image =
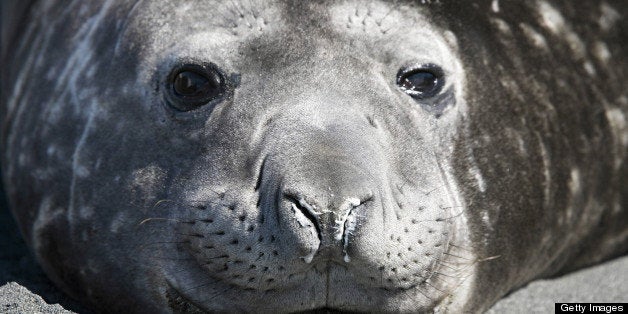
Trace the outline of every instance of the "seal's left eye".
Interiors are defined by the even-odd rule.
[[[432,97],[440,93],[444,84],[444,75],[442,69],[435,65],[430,64],[409,68],[405,68],[400,70],[397,76],[397,85],[407,94],[416,99],[424,99]]]
[[[174,90],[178,95],[186,97],[201,97],[205,94],[212,91],[216,89],[216,83],[220,83],[209,79],[201,74],[190,71],[183,71],[176,75],[173,84]]]
[[[221,74],[214,66],[207,65],[188,64],[174,69],[169,76],[169,102],[172,107],[181,111],[190,111],[221,97],[225,92],[225,87],[224,80]]]

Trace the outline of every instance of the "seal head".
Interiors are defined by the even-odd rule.
[[[14,61],[3,83],[3,136],[5,181],[13,211],[30,246],[50,277],[70,294],[98,308],[123,311],[291,312],[318,309],[395,312],[480,311],[514,288],[540,276],[581,267],[627,251],[625,200],[627,129],[625,119],[627,98],[620,83],[626,76],[626,62],[597,59],[576,44],[589,45],[561,12],[576,5],[552,6],[543,1],[498,6],[480,1],[466,4],[426,4],[373,2],[272,2],[252,0],[231,2],[211,1],[139,3],[73,1],[70,5],[49,1],[32,6],[31,20],[9,58]],[[594,47],[613,55],[626,47],[611,40],[621,35],[613,20]],[[620,7],[604,3],[605,14]],[[500,10],[521,14],[501,16]]]

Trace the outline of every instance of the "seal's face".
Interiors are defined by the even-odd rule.
[[[459,68],[453,46],[429,26],[419,10],[408,16],[379,3],[364,9],[351,4],[303,7],[277,6],[239,8],[242,15],[214,2],[175,11],[167,30],[173,33],[150,41],[151,58],[141,60],[144,71],[137,82],[151,97],[140,104],[141,114],[155,119],[150,123],[174,143],[156,149],[169,151],[166,163],[155,162],[155,148],[141,153],[145,165],[134,171],[138,187],[145,189],[158,173],[169,184],[155,183],[149,201],[144,201],[148,213],[159,210],[157,217],[169,217],[169,222],[147,220],[140,228],[156,230],[175,245],[159,246],[161,254],[177,258],[159,262],[169,286],[190,301],[204,309],[255,308],[298,310],[326,307],[368,311],[372,308],[414,310],[430,308],[438,304],[449,290],[460,283],[460,259],[452,260],[450,252],[460,239],[461,209],[454,184],[448,174],[452,135],[464,106]],[[286,10],[303,9],[305,13],[286,18]],[[189,25],[200,25],[203,18],[213,22],[192,31]],[[119,193],[131,194],[132,190],[121,185]],[[407,24],[422,25],[407,29]]]
[[[540,119],[539,128],[550,127],[558,114],[553,110],[551,117],[529,113],[550,102],[545,94],[532,94],[542,100],[529,103],[517,88],[549,89],[553,86],[521,76],[510,81],[486,80],[482,69],[493,68],[487,56],[497,50],[484,50],[484,58],[466,60],[476,71],[462,70],[456,35],[428,19],[427,7],[378,2],[303,2],[271,3],[253,0],[237,2],[213,1],[93,5],[78,1],[69,6],[39,6],[34,14],[54,19],[30,25],[28,44],[15,48],[26,56],[7,107],[7,185],[15,214],[48,274],[68,291],[101,307],[124,310],[297,311],[321,308],[358,311],[427,311],[437,308],[454,311],[480,308],[549,267],[534,254],[537,236],[549,239],[537,222],[563,236],[577,221],[566,220],[577,206],[569,200],[567,215],[551,197],[554,190],[570,191],[573,199],[583,190],[577,170],[569,185],[552,183],[552,177],[569,178],[569,167],[549,171],[552,152],[569,149],[544,139],[552,135],[498,128],[501,124]],[[478,262],[497,255],[495,250],[515,257],[501,258],[503,280],[476,285]],[[481,143],[517,134],[521,156],[496,155]],[[508,169],[519,160],[531,160],[525,175],[511,177]],[[544,241],[543,253],[563,248],[561,241]],[[493,183],[488,188],[474,159],[474,153]],[[510,60],[495,53],[498,74]],[[560,81],[577,82],[581,78],[557,71]],[[609,128],[606,124],[596,129],[582,117],[592,136]],[[490,95],[503,96],[502,89],[519,97],[492,99]],[[470,304],[473,284],[481,298]],[[592,149],[601,142],[592,137],[587,143]],[[487,266],[483,274],[501,275]],[[572,111],[589,117],[585,107]],[[595,217],[592,211],[582,210],[583,217]],[[512,245],[518,239],[528,239],[525,244]],[[534,144],[539,153],[525,151]],[[508,273],[510,263],[520,267]],[[500,42],[511,48],[508,37]],[[37,54],[48,50],[47,59]]]

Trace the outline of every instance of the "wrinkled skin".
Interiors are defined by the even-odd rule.
[[[619,1],[584,4],[567,1],[402,3],[343,1],[246,1],[175,2],[43,1],[25,9],[24,26],[3,28],[2,114],[3,178],[14,214],[29,245],[51,279],[71,295],[97,310],[149,312],[216,311],[268,312],[322,309],[389,312],[482,311],[508,292],[536,278],[552,276],[617,256],[627,251],[628,204],[626,155],[628,145],[627,44],[626,4]],[[169,96],[171,71],[182,64],[209,64],[220,72],[227,88],[220,98],[189,111],[179,111]],[[418,64],[433,64],[443,69],[444,86],[438,95],[417,102],[397,85],[398,70]]]

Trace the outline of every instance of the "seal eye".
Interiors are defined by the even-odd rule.
[[[183,71],[176,75],[173,85],[175,92],[179,95],[185,97],[201,97],[209,91],[210,91],[216,87],[214,83],[206,77],[197,73],[190,71]]]
[[[221,97],[225,92],[225,86],[223,77],[217,69],[211,65],[186,64],[173,70],[169,77],[169,103],[176,109],[180,111],[190,111]]]
[[[406,93],[412,97],[419,100],[432,97],[440,93],[444,84],[444,75],[442,69],[435,65],[429,64],[427,65],[422,65],[415,67],[401,69],[397,76],[397,85]]]

